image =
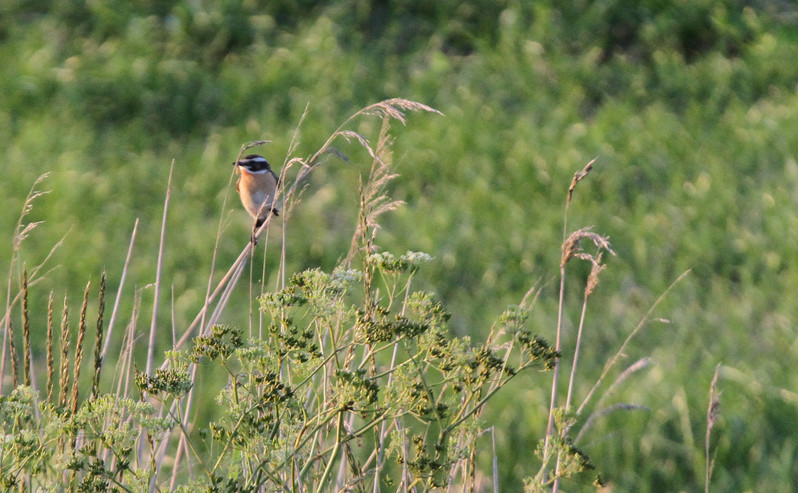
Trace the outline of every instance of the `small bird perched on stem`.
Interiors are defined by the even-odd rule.
[[[278,216],[278,210],[275,204],[275,196],[279,182],[279,178],[272,170],[267,160],[260,155],[250,154],[232,164],[236,166],[239,176],[236,187],[241,199],[242,204],[255,221],[252,237],[253,246],[257,244],[255,234],[257,230],[271,214]]]

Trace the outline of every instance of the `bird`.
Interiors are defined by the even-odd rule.
[[[255,233],[271,214],[278,216],[278,209],[274,203],[279,181],[279,177],[271,168],[267,160],[260,155],[250,154],[241,159],[234,162],[239,176],[236,186],[243,206],[249,214],[255,221],[252,237],[253,244],[257,244]]]

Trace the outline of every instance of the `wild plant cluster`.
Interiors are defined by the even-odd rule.
[[[533,288],[519,304],[508,307],[491,328],[485,342],[450,335],[446,325],[451,315],[432,292],[415,289],[414,278],[433,257],[419,251],[397,255],[380,249],[376,241],[380,215],[400,205],[387,197],[386,186],[392,178],[389,131],[391,119],[404,123],[405,111],[436,111],[408,100],[388,100],[361,110],[355,116],[373,115],[383,120],[376,146],[363,136],[345,128],[349,118],[312,157],[287,159],[281,177],[286,219],[298,201],[301,181],[329,154],[343,156],[330,145],[338,138],[357,141],[371,155],[371,169],[358,188],[360,210],[349,253],[330,273],[317,268],[298,272],[257,297],[263,330],[256,336],[218,322],[255,246],[249,243],[214,291],[209,288],[203,308],[157,368],[151,336],[144,371],[137,367],[135,311],[114,367],[111,388],[102,389],[101,374],[109,372],[108,334],[117,316],[118,299],[108,325],[105,319],[105,274],[100,282],[91,384],[88,391],[81,378],[90,292],[86,287],[76,332],[70,326],[69,307],[65,298],[59,324],[53,295],[49,302],[45,364],[32,361],[28,289],[41,275],[23,268],[20,291],[14,297],[10,275],[4,328],[2,377],[6,379],[6,362],[10,362],[12,384],[4,383],[0,401],[0,484],[4,489],[66,491],[269,491],[294,492],[475,490],[478,476],[493,478],[493,491],[499,491],[494,452],[493,470],[485,473],[479,450],[489,449],[489,436],[513,431],[483,421],[482,414],[495,395],[519,374],[533,368],[553,371],[549,418],[535,464],[530,455],[528,469],[540,465],[540,470],[526,480],[527,491],[558,490],[561,478],[599,479],[590,458],[575,445],[574,424],[586,425],[583,410],[615,359],[580,407],[575,411],[574,386],[587,301],[597,284],[604,252],[612,253],[608,239],[586,228],[564,235],[560,293],[560,313],[554,346],[525,328],[537,291]],[[565,405],[558,404],[565,266],[575,258],[591,262]],[[23,221],[38,194],[33,186],[14,237],[19,244],[36,224]],[[227,376],[222,388],[209,388],[197,378],[198,368]],[[23,348],[19,349],[11,313],[21,313]],[[569,205],[576,184],[589,173],[592,163],[576,175],[567,194]],[[584,252],[582,242],[593,244],[596,254]],[[42,390],[35,379],[46,373],[46,387]],[[259,235],[270,228],[271,218],[254,234]],[[298,168],[291,183],[285,175]],[[213,416],[205,423],[197,416]]]

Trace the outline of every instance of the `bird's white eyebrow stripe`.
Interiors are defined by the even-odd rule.
[[[262,174],[270,172],[270,170],[269,169],[265,169],[254,171],[250,170],[245,168],[248,173],[253,174]]]

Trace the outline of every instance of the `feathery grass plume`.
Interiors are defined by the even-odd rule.
[[[586,286],[585,293],[585,299],[589,298],[590,296],[598,285],[599,280],[598,277],[601,272],[606,268],[606,264],[602,264],[601,261],[602,254],[600,252],[595,259],[591,258],[592,265],[591,269]]]
[[[577,184],[586,177],[593,168],[594,164],[598,158],[594,158],[580,171],[575,172],[574,176],[568,190],[563,221],[563,241],[565,242],[567,236],[568,226],[568,213],[573,194]]]
[[[384,115],[376,149],[372,149],[369,141],[361,141],[361,145],[367,148],[373,159],[367,180],[364,186],[361,176],[359,186],[359,192],[360,204],[357,224],[344,265],[349,267],[358,251],[362,252],[364,271],[363,277],[365,300],[365,319],[371,319],[373,315],[374,301],[372,297],[372,277],[375,269],[368,267],[369,257],[374,251],[374,241],[379,226],[378,219],[380,215],[395,209],[401,205],[403,201],[391,201],[384,192],[388,183],[397,176],[391,169],[390,136],[389,138],[390,120]],[[350,352],[349,357],[354,354]]]
[[[53,312],[54,294],[51,289],[49,296],[48,303],[47,332],[46,352],[47,362],[47,401],[49,404],[53,404],[53,384],[54,368],[53,345]]]
[[[576,186],[580,181],[586,177],[588,173],[592,170],[593,166],[597,159],[598,158],[594,158],[580,171],[575,172],[574,176],[568,190],[567,199],[567,204],[570,204],[574,190]]]
[[[597,249],[606,251],[614,255],[614,251],[610,248],[609,237],[603,236],[596,233],[592,232],[592,227],[585,227],[571,233],[563,244],[562,251],[561,265],[563,266],[570,260],[575,257],[585,260],[596,260],[581,250],[580,241],[586,238],[593,242]]]
[[[95,398],[97,395],[102,364],[103,327],[103,320],[105,305],[106,274],[104,271],[101,277],[98,307],[97,324],[94,358],[94,374],[91,393],[91,397]]]
[[[358,112],[363,115],[369,115],[374,114],[382,116],[389,119],[395,119],[401,122],[403,125],[406,124],[405,112],[410,111],[422,111],[431,112],[443,115],[440,111],[421,103],[400,98],[388,99],[367,107]]]
[[[373,159],[371,168],[365,185],[361,182],[359,189],[360,203],[359,219],[352,241],[347,259],[347,263],[351,261],[357,250],[359,242],[365,257],[372,253],[373,241],[379,226],[378,219],[382,214],[397,209],[405,202],[391,199],[384,193],[389,182],[398,176],[392,169],[392,155],[390,151],[391,140],[389,136],[390,124],[390,119],[384,115],[376,148],[372,149],[368,141],[361,141],[361,145],[367,148]]]
[[[380,116],[384,119],[395,119],[404,124],[406,123],[405,112],[412,111],[425,111],[443,115],[440,111],[421,103],[399,98],[393,98],[370,105],[358,111],[344,121],[331,135],[322,147],[306,162],[307,172],[317,163],[322,155],[331,152],[340,154],[331,147],[332,142],[339,137],[343,137],[347,140],[354,138],[358,140],[362,147],[368,151],[372,158],[378,157],[366,138],[357,133],[344,129],[348,124],[355,119],[362,116],[375,115]]]
[[[16,254],[24,241],[35,228],[42,223],[42,221],[36,222],[25,223],[25,219],[32,210],[34,201],[38,198],[51,192],[36,190],[36,187],[45,179],[49,176],[49,173],[44,173],[35,180],[25,200],[14,232],[13,241],[13,251],[15,255],[12,259],[12,272],[13,266],[16,260]]]
[[[14,252],[18,251],[23,241],[25,240],[32,230],[36,228],[42,222],[33,222],[24,224],[24,219],[31,211],[33,207],[33,202],[38,198],[51,192],[36,190],[36,187],[49,176],[49,172],[41,175],[35,180],[23,205],[22,211],[14,234]]]
[[[717,386],[721,364],[718,364],[715,369],[714,375],[711,382],[709,393],[709,401],[707,411],[707,421],[705,439],[705,492],[708,493],[710,480],[714,466],[714,457],[710,460],[711,432],[720,414],[720,400],[721,392],[717,390]]]
[[[17,371],[16,348],[14,344],[13,329],[11,322],[11,310],[19,300],[23,293],[19,291],[12,299],[13,272],[18,261],[19,251],[22,243],[41,222],[25,223],[25,219],[32,209],[34,201],[38,198],[49,193],[49,191],[42,191],[35,189],[50,173],[46,173],[41,175],[36,179],[25,200],[14,232],[12,253],[7,284],[6,309],[2,319],[3,331],[3,348],[9,340],[12,357],[12,369],[14,386],[18,385],[19,379]],[[40,279],[38,275],[39,271],[63,243],[63,237],[51,249],[43,261],[38,265],[32,268],[27,277],[27,284],[30,288]],[[0,357],[0,383],[4,380],[6,360],[5,349]]]
[[[27,268],[23,264],[22,287],[22,315],[23,347],[24,355],[23,359],[24,365],[24,382],[26,386],[31,386],[31,356],[30,333],[30,329],[28,307],[28,281]]]
[[[586,165],[581,172],[576,172],[568,190],[563,220],[563,233],[562,254],[560,266],[560,281],[555,344],[555,352],[561,355],[564,306],[565,280],[565,266],[568,261],[575,253],[578,246],[578,238],[573,234],[568,237],[568,212],[574,189],[579,182],[585,177],[592,167],[594,160]],[[557,407],[557,397],[558,393],[560,361],[559,356],[555,362],[552,374],[552,383],[547,423],[543,448],[542,466],[539,474],[545,484],[547,478],[547,473],[555,422],[555,411]],[[554,490],[559,486],[555,477]]]
[[[79,379],[83,354],[83,347],[86,331],[86,325],[85,320],[88,302],[88,299],[91,282],[88,282],[84,292],[84,296],[79,319],[78,336],[75,350],[73,374],[71,408],[72,414],[77,411],[79,388]]]
[[[597,158],[593,158],[581,171],[576,172],[568,189],[563,222],[563,233],[562,254],[560,266],[560,283],[555,348],[556,354],[561,352],[562,342],[565,282],[565,266],[574,257],[592,261],[594,266],[599,263],[598,257],[602,249],[614,254],[609,244],[608,238],[592,232],[590,227],[582,228],[568,235],[568,211],[576,185],[583,180],[592,169]],[[553,436],[555,432],[555,414],[557,410],[557,402],[560,362],[558,357],[553,370],[552,383],[548,419],[543,448],[543,464],[541,470],[541,475],[545,483]],[[576,351],[576,355],[573,363],[567,396],[566,412],[570,404],[573,393],[573,380],[575,372],[588,297],[596,286],[598,273],[603,269],[597,267],[587,282],[582,308]],[[564,457],[562,453],[568,450],[560,449],[557,453],[552,491],[557,492],[559,488],[559,480]],[[594,256],[585,253],[581,250],[580,241],[585,238],[592,240],[599,252]],[[561,429],[558,443],[567,439],[566,429]]]
[[[65,408],[67,404],[67,393],[69,385],[69,356],[70,342],[71,338],[68,317],[69,313],[67,297],[65,294],[62,315],[60,344],[61,346],[60,370],[59,389],[59,406]]]

